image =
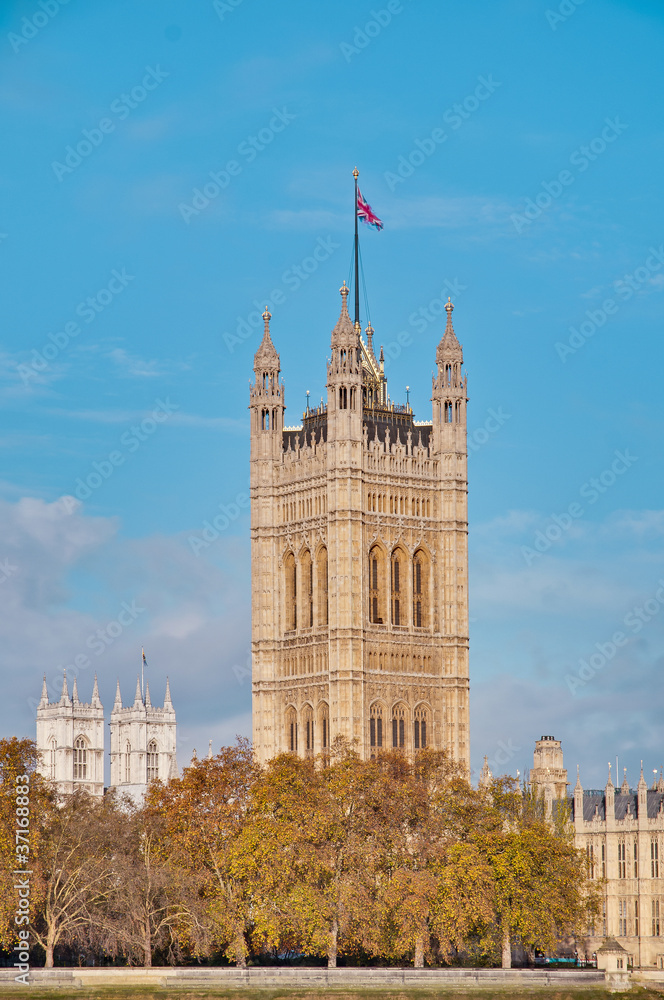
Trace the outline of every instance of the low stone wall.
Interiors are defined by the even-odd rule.
[[[592,987],[596,989],[605,984],[604,973],[593,970],[414,969],[410,968],[354,968],[252,967],[243,971],[234,968],[188,967],[129,968],[87,967],[75,968],[33,969],[30,973],[30,987],[35,988],[70,990],[136,987],[155,988],[166,987],[170,990],[280,990],[362,989],[383,991],[387,988],[436,990],[463,987],[467,989],[534,989],[552,987],[556,989]],[[26,988],[14,982],[15,970],[0,968],[0,993]]]

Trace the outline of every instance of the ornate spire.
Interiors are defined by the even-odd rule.
[[[101,704],[98,687],[98,683],[97,674],[95,674],[94,679],[93,689],[91,701],[91,706],[97,708],[102,708]]]
[[[152,707],[151,704],[149,689],[149,684],[146,680],[145,691],[145,700],[144,702],[146,707]]]
[[[622,794],[628,794],[630,790],[629,785],[627,778],[627,769],[625,766],[624,771],[624,776],[623,781],[621,785],[620,790]]]
[[[580,768],[577,763],[577,776],[576,783],[574,789],[575,792],[581,792],[583,791],[580,780]]]
[[[72,700],[73,704],[79,704],[79,698],[77,684],[77,679],[75,676],[74,680],[72,692]]]
[[[643,762],[641,759],[640,770],[640,776],[637,788],[640,790],[647,790],[647,785],[645,781],[643,770]]]
[[[657,785],[657,789],[660,793],[664,792],[664,778],[663,769],[660,765],[660,774],[659,779]]]
[[[133,707],[138,707],[143,705],[143,699],[141,689],[140,680],[140,676],[137,676],[137,683],[135,695],[135,699]]]
[[[271,315],[266,305],[263,315],[264,325],[264,332],[262,341],[254,357],[254,371],[280,371],[280,358],[272,341],[270,331],[270,325]]]
[[[454,360],[463,361],[462,349],[454,331],[452,320],[452,314],[454,307],[449,296],[445,308],[447,315],[447,320],[444,334],[438,346],[436,354],[436,360],[439,364],[446,360]]]
[[[349,289],[344,279],[340,292],[342,299],[342,304],[340,316],[332,332],[331,341],[331,347],[340,346],[345,347],[356,346],[359,338],[358,332],[354,327],[348,311],[348,301]]]
[[[606,788],[608,789],[609,788],[613,789],[614,788],[612,780],[611,771],[611,764],[609,761],[608,766],[608,776]]]
[[[61,698],[59,703],[67,705],[71,704],[69,696],[67,681],[66,668],[63,674],[63,684]]]
[[[48,692],[46,679],[46,675],[44,672],[43,678],[43,682],[40,701],[38,707],[45,707],[49,705]]]
[[[164,702],[163,708],[173,710],[173,705],[172,705],[170,689],[168,675],[166,681],[166,686]]]
[[[375,359],[373,344],[373,338],[374,330],[370,321],[365,329],[367,340],[367,346],[369,354]]]
[[[119,678],[117,680],[115,698],[113,707],[113,711],[122,709],[122,704],[120,687]]]
[[[487,754],[485,755],[483,765],[481,769],[478,783],[480,788],[488,788],[493,778],[493,775],[489,766]]]

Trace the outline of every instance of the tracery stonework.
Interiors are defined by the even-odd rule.
[[[432,420],[416,423],[411,407],[389,402],[382,349],[376,359],[371,325],[363,338],[347,312],[348,289],[343,283],[341,315],[332,333],[327,375],[327,403],[305,412],[300,427],[284,427],[285,398],[278,354],[271,339],[269,311],[264,314],[265,332],[254,361],[255,382],[251,387],[252,684],[254,746],[262,762],[285,750],[317,756],[339,735],[355,741],[364,757],[395,745],[409,752],[428,746],[444,749],[469,769],[469,732],[466,385],[461,347],[452,327],[452,303],[448,301],[446,329],[436,351],[437,372],[432,381]]]

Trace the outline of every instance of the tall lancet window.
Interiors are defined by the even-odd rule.
[[[405,716],[406,714],[404,706],[400,705],[393,708],[392,721],[392,744],[393,748],[405,748]]]
[[[370,745],[372,749],[377,748],[379,749],[383,747],[383,709],[379,704],[375,704],[371,707],[370,718]]]
[[[314,750],[314,720],[313,711],[310,706],[306,706],[303,712],[303,732],[305,743],[306,756],[309,757],[313,756]]]
[[[383,604],[384,600],[384,583],[383,554],[379,546],[374,546],[369,552],[369,618],[371,623],[378,624],[384,624],[385,616]]]
[[[284,561],[285,585],[285,613],[286,617],[285,626],[285,631],[295,631],[297,628],[297,572],[295,560],[293,553],[291,552],[286,557]]]
[[[404,607],[402,599],[403,595],[403,567],[408,565],[405,561],[404,554],[400,549],[396,549],[392,554],[391,563],[391,608],[392,624],[395,626],[400,626],[405,624],[403,613]]]
[[[74,769],[73,774],[74,780],[83,780],[87,778],[87,745],[83,736],[79,736],[75,741],[74,746]]]
[[[297,753],[298,747],[298,732],[297,715],[295,709],[292,708],[287,711],[286,721],[287,737],[289,749],[293,753]]]
[[[300,555],[301,579],[303,588],[302,617],[301,626],[307,628],[313,627],[313,565],[310,552],[306,550]]]
[[[128,741],[125,746],[124,763],[124,779],[125,783],[130,783],[131,779],[131,747]]]
[[[417,550],[413,560],[413,625],[419,629],[428,627],[429,562],[427,556],[422,550]]]
[[[146,770],[147,782],[153,781],[158,779],[158,756],[156,739],[149,742],[147,749],[146,762]]]
[[[49,750],[49,773],[52,780],[56,778],[57,743],[55,739],[50,741]]]
[[[320,744],[322,751],[326,751],[329,747],[330,740],[329,729],[329,712],[327,704],[324,703],[319,710],[319,722]]]
[[[414,728],[414,749],[423,749],[427,747],[427,711],[425,707],[420,707],[415,711]]]
[[[319,549],[317,557],[317,609],[318,625],[327,626],[329,619],[328,594],[328,559],[327,550],[324,546]]]

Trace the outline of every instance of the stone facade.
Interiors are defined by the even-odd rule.
[[[643,968],[664,968],[664,868],[661,863],[664,846],[664,779],[661,774],[648,789],[642,770],[636,790],[630,789],[626,776],[618,789],[613,784],[609,765],[609,777],[605,788],[600,790],[583,790],[579,774],[572,795],[567,795],[567,773],[564,769],[561,743],[550,737],[543,737],[536,745],[534,767],[531,771],[531,786],[544,794],[549,810],[555,807],[555,799],[567,798],[573,824],[576,846],[586,854],[593,878],[605,880],[600,916],[578,948],[588,956],[598,952],[606,938],[615,938],[629,956],[630,965]]]
[[[111,714],[110,726],[111,786],[120,794],[130,795],[136,802],[141,802],[150,781],[158,779],[165,782],[178,775],[176,760],[176,718],[171,699],[169,683],[167,678],[163,708],[152,707],[148,684],[142,695],[140,682],[137,678],[134,703],[123,708],[119,680],[117,684],[115,700]]]
[[[76,679],[70,699],[66,674],[59,702],[49,703],[45,677],[37,711],[36,730],[36,746],[41,755],[40,774],[53,781],[60,794],[69,794],[82,789],[97,798],[104,795],[105,722],[103,705],[100,700],[96,675],[90,704],[79,701]],[[163,708],[152,707],[147,684],[144,698],[138,680],[134,704],[123,709],[118,683],[110,724],[111,760],[111,787],[139,802],[145,793],[149,781],[156,778],[166,782],[178,774],[176,762],[176,719],[167,678]]]
[[[338,735],[353,740],[366,758],[381,747],[399,746],[410,752],[424,746],[443,748],[469,770],[469,730],[466,390],[462,350],[452,327],[452,303],[447,301],[447,326],[436,353],[437,372],[432,385],[433,419],[417,423],[410,405],[395,405],[388,396],[382,348],[377,359],[370,324],[365,339],[348,314],[345,283],[340,317],[332,332],[327,375],[327,402],[305,412],[299,427],[284,427],[285,393],[266,309],[264,337],[254,359],[255,380],[250,389],[251,435],[252,681],[254,746],[261,763],[286,750],[310,756],[324,752]]]
[[[71,699],[69,695],[67,679],[65,673],[61,697],[58,702],[49,703],[46,681],[44,676],[41,698],[37,708],[36,731],[36,745],[42,756],[41,775],[55,782],[61,793],[70,794],[77,790],[83,790],[94,796],[102,796],[104,792],[104,714],[99,695],[96,675],[90,704],[79,701],[77,682],[75,678]]]

